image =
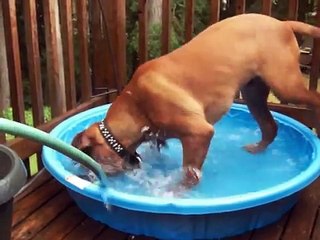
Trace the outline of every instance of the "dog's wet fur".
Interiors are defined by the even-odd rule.
[[[214,125],[229,109],[239,89],[242,95],[261,130],[262,135],[260,141],[243,147],[249,152],[256,153],[263,151],[273,141],[277,134],[277,126],[267,106],[267,97],[271,89],[279,99],[289,103],[306,105],[314,110],[318,134],[320,129],[320,95],[315,91],[310,91],[305,87],[299,64],[299,48],[294,33],[306,34],[316,38],[320,37],[320,29],[297,21],[280,21],[267,16],[256,14],[243,14],[219,22],[209,27],[189,42],[168,54],[147,62],[139,67],[129,83],[111,106],[104,120],[111,129],[117,139],[130,151],[134,152],[144,138],[141,128],[148,125],[153,133],[159,133],[163,136],[162,141],[168,138],[177,138],[181,141],[183,148],[183,166],[186,170],[185,185],[190,186],[196,184],[199,180],[199,174],[194,169],[201,170],[211,139],[214,134]],[[74,137],[73,145],[81,149],[90,149],[90,155],[101,164],[107,173],[116,173],[126,169],[123,161],[105,142],[99,131],[96,123]]]

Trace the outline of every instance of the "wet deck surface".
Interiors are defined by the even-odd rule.
[[[14,208],[12,239],[17,240],[35,239],[38,240],[57,240],[61,239],[68,240],[127,240],[131,239],[140,240],[154,240],[154,238],[139,236],[131,236],[130,234],[117,231],[89,218],[80,210],[69,196],[65,188],[54,179],[46,172],[44,172],[21,194],[15,199]],[[261,229],[246,233],[242,235],[227,239],[230,240],[320,240],[320,218],[319,214],[320,200],[320,179],[303,191],[300,199],[294,208],[279,221],[276,223]]]

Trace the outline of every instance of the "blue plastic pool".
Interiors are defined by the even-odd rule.
[[[160,154],[152,150],[148,144],[144,144],[138,149],[143,159],[142,169],[136,170],[113,178],[109,178],[108,187],[104,188],[99,182],[87,180],[87,171],[63,155],[45,146],[43,152],[44,165],[52,175],[68,188],[71,195],[83,211],[91,217],[119,230],[134,234],[141,234],[162,239],[206,239],[219,238],[235,235],[256,228],[262,227],[277,220],[294,205],[298,198],[299,192],[318,177],[320,168],[319,147],[319,141],[312,131],[297,121],[277,113],[273,113],[279,127],[278,136],[265,152],[253,155],[242,149],[244,145],[255,142],[260,139],[260,130],[245,106],[234,104],[231,109],[220,122],[215,125],[215,132],[203,170],[203,176],[200,184],[193,189],[182,195],[176,196],[168,189],[179,180],[182,157],[181,146],[178,140],[169,140],[167,147],[162,149]],[[104,118],[106,112],[110,105],[105,105],[81,113],[64,121],[51,132],[53,136],[70,143],[76,134],[91,124]]]

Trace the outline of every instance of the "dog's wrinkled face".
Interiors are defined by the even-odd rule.
[[[89,155],[96,161],[100,164],[105,172],[110,175],[114,175],[128,169],[132,169],[132,166],[131,166],[115,152],[111,149],[109,145],[105,141],[105,140],[101,134],[97,122],[85,130],[76,135],[72,141],[72,145],[77,148]]]

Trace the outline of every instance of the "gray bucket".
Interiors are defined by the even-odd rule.
[[[26,170],[21,159],[20,159],[16,153],[9,148],[3,145],[0,145],[0,235],[2,240],[9,240],[11,237],[12,211],[13,203],[13,198],[19,191],[23,187],[26,182],[27,176]]]

